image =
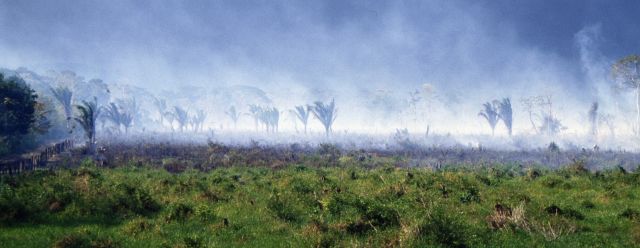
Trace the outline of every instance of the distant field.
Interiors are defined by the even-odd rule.
[[[304,162],[281,165],[278,169],[235,166],[203,171],[189,169],[173,174],[164,169],[135,162],[112,169],[100,169],[87,160],[78,169],[49,172],[35,172],[0,179],[0,247],[297,247],[383,247],[390,246],[413,247],[435,246],[448,247],[574,247],[633,246],[640,243],[640,174],[619,168],[597,172],[589,172],[579,163],[555,170],[534,167],[502,166],[432,170],[428,168],[395,168],[392,161],[381,160],[374,168],[366,169],[346,157],[340,157],[334,166],[312,166]]]

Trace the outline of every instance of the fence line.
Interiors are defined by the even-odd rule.
[[[18,158],[4,160],[0,160],[0,174],[7,174],[11,175],[18,174],[22,172],[35,170],[48,167],[48,161],[53,157],[64,152],[71,150],[74,146],[74,141],[71,139],[67,139],[60,142],[44,147],[33,152],[27,153],[22,155]],[[56,168],[48,168],[52,170]]]

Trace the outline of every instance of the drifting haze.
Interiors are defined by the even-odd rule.
[[[200,87],[213,94],[221,89],[249,86],[261,88],[276,107],[286,110],[318,100],[327,101],[335,97],[339,110],[335,130],[387,133],[407,126],[411,132],[424,132],[428,125],[432,132],[463,134],[491,133],[488,126],[477,114],[484,102],[510,96],[514,107],[514,131],[522,133],[531,132],[528,118],[518,101],[524,96],[553,95],[555,111],[571,135],[587,133],[586,116],[592,101],[600,102],[601,112],[616,115],[619,133],[631,132],[629,123],[634,118],[631,94],[614,95],[608,75],[611,63],[620,57],[638,52],[637,43],[640,33],[635,26],[640,3],[633,1],[536,1],[518,4],[508,1],[150,1],[6,1],[0,1],[0,67],[12,69],[23,67],[39,72],[70,70],[89,78],[99,78],[108,84],[137,86],[155,93],[183,91],[197,93]],[[416,121],[407,116],[407,100],[412,90],[420,90],[425,101],[421,116]],[[221,117],[228,106],[216,105],[205,95],[192,102]],[[230,125],[227,121],[209,121],[208,126]],[[291,121],[284,119],[281,125],[284,130],[292,129]],[[243,126],[251,129],[252,121],[246,117]],[[501,136],[505,131],[500,124],[497,131]],[[321,130],[316,122],[311,128]]]

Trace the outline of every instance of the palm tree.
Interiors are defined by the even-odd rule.
[[[179,125],[180,131],[183,132],[185,126],[188,124],[189,120],[188,112],[180,107],[176,106],[174,106],[174,112],[175,118]]]
[[[160,124],[163,125],[164,121],[165,114],[167,107],[166,100],[162,99],[155,98],[154,101],[154,105],[155,105],[160,117]]]
[[[51,91],[54,96],[57,100],[63,107],[65,115],[67,122],[67,128],[71,127],[70,126],[70,122],[72,117],[72,97],[73,95],[71,90],[67,87],[64,87],[60,86],[56,88],[51,88]]]
[[[127,99],[121,100],[119,100],[121,108],[122,108],[123,112],[125,112],[131,115],[132,119],[132,124],[138,125],[140,123],[140,119],[141,107],[136,98],[132,97]]]
[[[317,100],[311,110],[315,117],[321,122],[325,129],[326,136],[329,136],[332,126],[337,116],[337,109],[335,106],[335,102],[333,98],[329,104],[325,104]]]
[[[103,107],[104,111],[104,117],[111,121],[115,126],[118,131],[118,134],[120,131],[120,126],[122,123],[122,113],[121,113],[119,108],[116,104],[112,102],[107,107]]]
[[[307,133],[307,129],[308,121],[311,110],[311,106],[304,106],[300,105],[302,106],[296,106],[294,111],[293,111],[297,118],[303,123],[304,127],[304,131],[305,135]]]
[[[635,91],[636,95],[636,109],[637,113],[636,118],[636,133],[640,135],[640,55],[631,55],[617,61],[612,67],[612,71],[613,75],[617,82],[620,89],[627,89]]]
[[[267,132],[268,132],[270,128],[272,132],[276,132],[278,131],[279,121],[279,115],[280,113],[278,109],[274,107],[270,108],[267,108],[265,112],[266,118]]]
[[[262,113],[263,115],[263,111],[262,107],[259,106],[254,104],[250,104],[252,105],[249,105],[249,111],[248,115],[252,116],[252,117],[254,120],[256,131],[258,131],[258,125],[261,118]]]
[[[128,133],[128,129],[132,126],[133,118],[132,114],[130,113],[122,112],[120,118],[121,124],[123,125],[125,129],[125,133]]]
[[[497,108],[498,102],[494,100],[493,103],[489,102],[484,103],[483,105],[484,109],[479,112],[478,115],[483,117],[486,119],[490,126],[492,131],[492,135],[494,135],[495,129],[495,127],[499,119],[499,116]]]
[[[591,107],[588,113],[590,125],[591,127],[591,134],[593,135],[597,135],[598,133],[598,109],[599,107],[598,102],[593,102],[595,103],[592,103]]]
[[[206,119],[207,115],[205,111],[203,110],[198,110],[194,116],[193,115],[194,131],[196,132],[200,130],[201,132],[204,123]]]
[[[230,117],[234,125],[234,129],[238,128],[237,127],[237,123],[240,117],[241,113],[236,110],[235,106],[231,106],[228,111],[225,111],[225,114]]]
[[[166,111],[162,114],[164,117],[168,122],[171,128],[171,131],[174,132],[173,122],[177,119],[176,118],[175,114],[171,111]]]
[[[79,111],[79,115],[74,118],[81,126],[85,132],[85,134],[89,141],[89,150],[92,155],[95,150],[96,121],[96,120],[100,113],[100,110],[97,105],[97,99],[94,98],[93,102],[82,101],[82,105],[76,105],[77,110]]]
[[[509,136],[512,136],[513,119],[512,112],[512,108],[510,98],[503,98],[501,102],[498,103],[498,115],[499,117],[503,122],[507,128]]]

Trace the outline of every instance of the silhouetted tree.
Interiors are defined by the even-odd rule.
[[[103,108],[104,113],[102,117],[107,119],[113,123],[116,128],[117,131],[120,132],[120,127],[122,123],[122,114],[119,108],[115,103],[111,102],[109,105]]]
[[[337,116],[337,109],[335,106],[335,102],[333,98],[329,104],[325,104],[317,100],[311,110],[315,117],[321,122],[325,129],[326,136],[329,136],[330,132],[331,132],[332,126]]]
[[[612,72],[615,79],[616,79],[617,85],[620,89],[627,89],[635,91],[636,95],[636,125],[635,129],[637,134],[640,134],[640,55],[631,55],[618,60],[612,67]]]
[[[207,116],[206,112],[203,110],[197,110],[193,117],[194,129],[195,132],[201,131]]]
[[[591,107],[588,113],[590,126],[590,131],[592,135],[597,135],[598,131],[598,104],[599,103],[595,102],[593,103],[592,103]]]
[[[231,106],[228,111],[225,111],[225,114],[232,120],[234,127],[234,129],[237,128],[237,123],[240,117],[241,113],[236,110],[235,106]]]
[[[512,134],[513,121],[512,108],[510,98],[504,98],[499,102],[498,107],[498,115],[505,125],[508,131],[509,136],[513,135]]]
[[[55,88],[51,88],[51,91],[57,101],[62,105],[67,123],[67,128],[70,128],[70,123],[72,116],[72,95],[73,97],[72,91],[67,87],[63,87],[62,86]]]
[[[308,121],[311,110],[311,106],[306,105],[308,106],[299,105],[301,106],[296,106],[294,111],[293,111],[296,116],[302,123],[304,127],[304,131],[305,135],[307,133],[307,129]]]
[[[477,114],[480,116],[484,117],[487,121],[492,131],[492,135],[494,135],[495,130],[495,126],[496,126],[499,119],[498,108],[497,106],[498,104],[497,100],[492,102],[487,102],[483,104],[483,109]]]
[[[160,124],[163,125],[165,117],[165,112],[167,111],[167,107],[166,100],[162,99],[155,98],[154,100],[154,104],[159,115],[160,119]]]
[[[184,127],[188,125],[189,119],[188,112],[180,107],[176,106],[174,106],[174,116],[179,125],[180,131],[182,132],[184,131]]]
[[[562,125],[561,121],[558,119],[550,115],[546,114],[545,114],[543,118],[542,124],[539,128],[542,134],[543,133],[544,133],[548,135],[555,135],[559,133],[561,131],[566,129],[566,127]]]
[[[125,133],[128,133],[128,129],[132,126],[133,118],[132,114],[124,112],[122,113],[121,114],[120,119],[121,123],[125,129]]]
[[[100,113],[100,110],[97,105],[97,99],[91,102],[83,101],[81,105],[75,105],[80,114],[74,119],[78,122],[85,132],[85,136],[87,137],[89,145],[88,149],[92,155],[95,150],[96,121],[96,120]]]
[[[250,115],[254,120],[256,131],[258,131],[258,127],[261,116],[263,111],[261,107],[257,105],[253,104],[249,105],[249,111],[248,115]]]

